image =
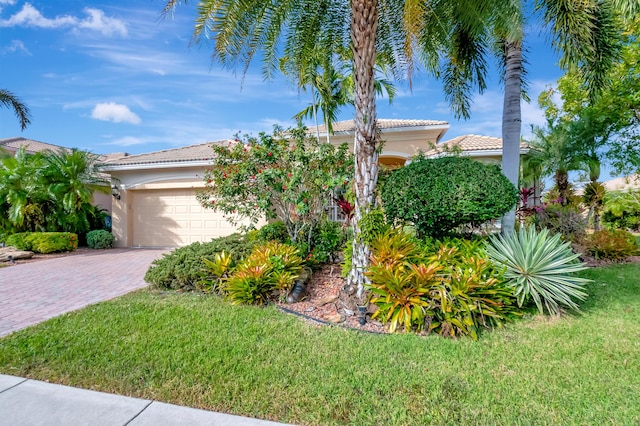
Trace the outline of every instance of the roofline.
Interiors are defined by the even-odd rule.
[[[446,124],[435,124],[431,125],[411,126],[392,127],[388,128],[383,128],[377,129],[384,133],[389,133],[405,131],[435,130],[447,130],[451,127],[448,123]],[[356,129],[355,128],[351,130],[347,130],[335,131],[330,135],[344,135],[355,134]],[[327,131],[317,132],[321,136],[326,136],[328,132]],[[311,131],[313,129],[308,129]]]
[[[179,162],[162,162],[142,163],[120,164],[114,164],[104,163],[97,166],[99,171],[108,173],[114,171],[141,170],[160,169],[169,168],[203,167],[212,165],[211,160],[187,160]]]

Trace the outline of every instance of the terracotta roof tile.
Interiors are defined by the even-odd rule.
[[[68,152],[72,151],[69,148],[42,142],[21,137],[12,137],[14,138],[0,139],[0,147],[4,147],[12,151],[17,150],[24,145],[26,152],[31,153],[40,152],[49,150],[52,151],[63,150]]]
[[[213,157],[212,144],[233,143],[232,139],[223,141],[209,142],[201,144],[165,150],[142,154],[121,156],[122,157],[101,163],[102,168],[107,168],[122,166],[167,163],[178,163],[198,161],[208,161]]]
[[[444,121],[432,120],[394,119],[378,119],[377,122],[378,128],[383,130],[386,129],[405,128],[410,127],[424,127],[444,125],[448,125],[448,122]],[[355,127],[354,120],[347,120],[334,123],[333,126],[334,133],[341,133],[339,132],[347,133],[355,131]],[[317,130],[321,133],[326,132],[326,128],[325,125],[319,125]],[[315,132],[316,130],[315,126],[309,128],[309,132]]]
[[[457,147],[463,151],[485,151],[502,150],[502,139],[497,137],[485,136],[471,134],[469,135],[462,135],[436,145],[436,149],[429,151],[425,153],[427,156],[436,154],[444,148],[450,148]],[[528,144],[522,141],[519,148],[528,148]]]

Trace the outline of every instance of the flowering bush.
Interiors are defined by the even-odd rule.
[[[276,217],[282,221],[292,242],[308,239],[331,201],[331,193],[335,190],[341,191],[346,188],[353,173],[353,162],[346,143],[337,148],[330,144],[320,143],[313,137],[308,135],[304,126],[285,131],[276,127],[272,135],[261,133],[256,137],[245,136],[225,144],[213,145],[213,166],[204,174],[205,189],[198,193],[197,198],[204,207],[225,213],[228,221],[234,224],[245,217],[255,223],[265,217],[272,218]]]

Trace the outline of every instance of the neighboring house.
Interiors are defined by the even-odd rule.
[[[0,139],[0,153],[3,149],[11,154],[13,154],[23,146],[28,154],[34,154],[38,152],[51,151],[61,151],[69,152],[73,151],[69,148],[21,137],[12,137],[14,138]],[[98,191],[94,193],[93,204],[105,210],[111,215],[112,207],[112,198],[110,194],[106,194]],[[122,157],[126,153],[113,153],[115,154],[99,155],[99,162],[107,161],[110,159]],[[108,174],[102,177],[107,181],[111,178]]]
[[[640,189],[640,174],[637,174],[628,176],[616,178],[603,182],[603,184],[607,191],[614,191],[634,189],[635,190]]]
[[[99,166],[102,172],[111,175],[114,192],[112,222],[117,247],[176,247],[234,233],[237,228],[228,223],[223,214],[202,207],[194,197],[198,189],[204,188],[203,175],[207,167],[211,166],[212,144],[231,143],[231,140],[207,143],[137,155],[132,155],[105,162]],[[474,135],[462,136],[439,144],[449,126],[447,122],[427,120],[399,120],[379,119],[378,123],[384,144],[379,160],[381,164],[394,167],[401,166],[420,151],[429,156],[439,156],[443,146],[457,146],[462,155],[467,155],[484,162],[499,163],[501,158],[501,139]],[[352,148],[355,128],[352,121],[334,123],[334,134],[330,135],[331,144],[349,143]],[[324,126],[319,126],[320,137],[323,141],[326,135]],[[520,153],[528,152],[527,146],[523,145]],[[309,132],[316,135],[316,129],[312,128]]]

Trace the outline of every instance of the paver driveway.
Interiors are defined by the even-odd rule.
[[[146,286],[143,277],[152,260],[161,257],[167,250],[133,249],[113,249],[111,250],[90,252],[0,268],[0,337],[4,335],[87,305],[114,298]]]

